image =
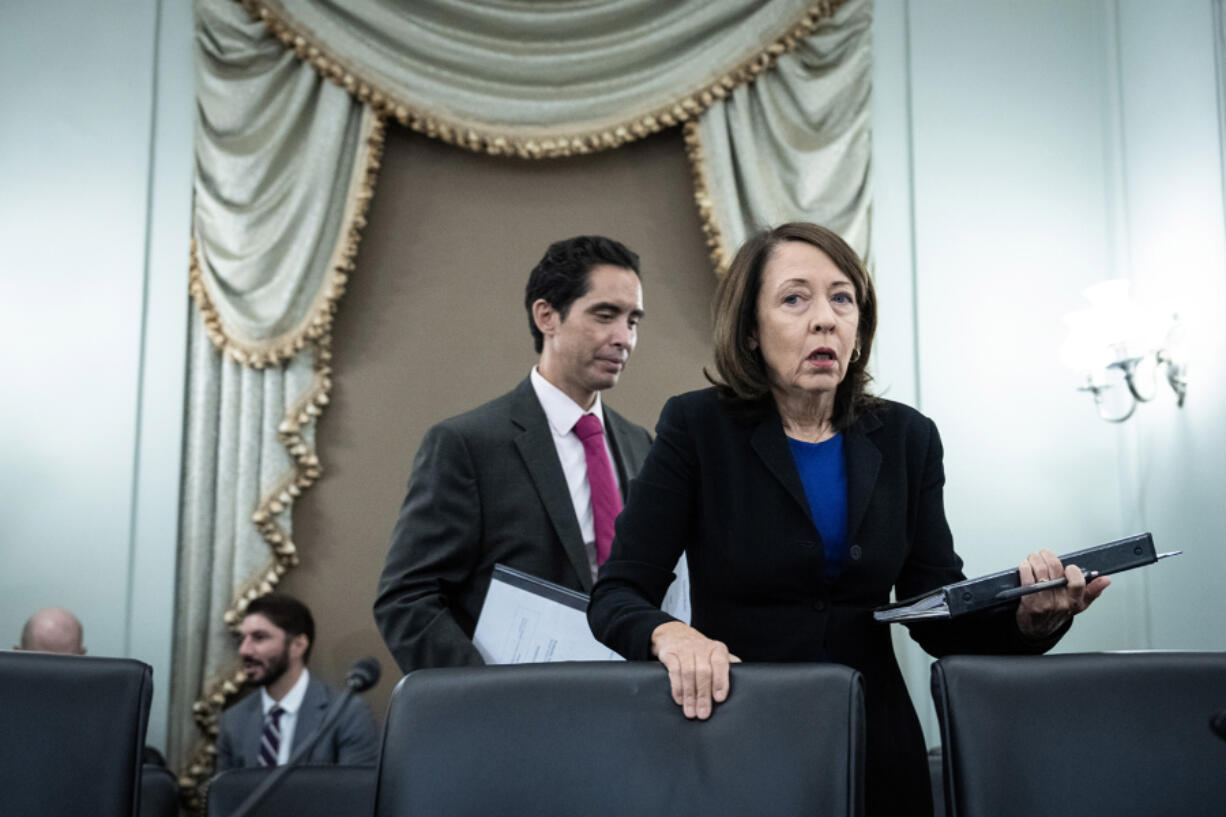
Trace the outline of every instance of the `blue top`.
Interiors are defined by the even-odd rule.
[[[840,432],[830,439],[820,443],[809,443],[788,438],[789,445],[801,479],[814,523],[823,542],[825,559],[824,573],[827,581],[833,581],[841,574],[847,554],[847,480],[843,452],[843,438]]]

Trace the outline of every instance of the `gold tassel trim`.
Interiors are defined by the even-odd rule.
[[[199,259],[196,237],[192,235],[189,252],[189,291],[202,314],[206,333],[213,344],[237,363],[259,369],[290,359],[310,344],[330,334],[338,303],[353,272],[369,205],[373,197],[383,153],[386,127],[383,120],[372,114],[366,124],[368,131],[364,139],[365,161],[362,173],[350,193],[340,240],[334,250],[324,282],[305,318],[296,328],[274,339],[252,342],[234,338],[228,331],[208,291]]]
[[[554,135],[524,136],[508,131],[499,132],[480,123],[468,122],[429,112],[397,96],[339,58],[309,29],[270,7],[264,0],[237,0],[296,56],[309,64],[322,76],[330,80],[372,108],[379,116],[393,119],[413,131],[474,152],[531,159],[552,158],[588,154],[617,147],[693,120],[740,85],[750,83],[774,66],[779,57],[790,52],[820,27],[846,0],[821,0],[810,5],[786,31],[755,55],[747,59],[701,89],[653,111],[597,131],[560,132]]]
[[[333,382],[331,378],[331,334],[313,340],[315,360],[312,384],[300,399],[287,410],[278,428],[278,440],[292,458],[294,465],[278,482],[276,486],[262,496],[251,519],[271,551],[270,561],[240,585],[233,604],[222,616],[230,630],[237,630],[249,603],[256,598],[273,591],[287,572],[299,563],[298,551],[290,535],[277,520],[278,516],[291,509],[296,499],[322,476],[322,467],[317,453],[304,436],[304,428],[316,421],[328,404]],[[190,760],[179,779],[184,806],[194,813],[199,812],[204,802],[204,785],[212,775],[216,760],[216,746],[222,709],[242,690],[246,678],[240,668],[234,667],[226,675],[206,685],[204,693],[193,703],[193,717],[203,736],[194,749]]]
[[[179,774],[180,802],[184,810],[190,815],[203,815],[207,793],[207,785],[215,769],[220,715],[226,704],[239,693],[245,682],[245,676],[241,669],[230,669],[230,674],[213,680],[205,685],[205,690],[202,695],[193,705],[193,716],[198,728],[207,736],[196,744],[186,765]]]
[[[290,335],[257,345],[246,344],[230,337],[205,287],[194,236],[190,248],[189,290],[203,316],[206,333],[213,344],[224,354],[240,364],[258,369],[287,360],[310,346],[315,351],[314,380],[304,396],[287,411],[278,427],[278,440],[292,458],[294,465],[259,502],[251,520],[272,552],[268,563],[238,587],[233,605],[223,615],[225,623],[234,630],[251,600],[274,589],[288,570],[299,563],[296,546],[276,518],[323,475],[317,453],[307,442],[302,430],[322,413],[331,393],[331,327],[339,302],[353,269],[382,158],[386,128],[383,119],[373,115],[368,118],[365,140],[366,159],[361,178],[347,203],[343,239],[339,241],[329,265],[329,277],[302,326]],[[201,696],[193,703],[193,719],[202,734],[179,777],[182,806],[191,814],[203,814],[207,784],[215,769],[221,711],[242,691],[246,677],[238,666],[232,666],[221,676],[205,683]]]
[[[715,220],[714,207],[710,194],[705,171],[705,160],[697,121],[686,122],[683,131],[686,155],[689,161],[695,200],[705,241],[716,276],[721,277],[727,272],[731,259],[725,245],[721,231]]]

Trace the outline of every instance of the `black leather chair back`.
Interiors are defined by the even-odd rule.
[[[140,801],[140,817],[180,817],[180,793],[177,778],[163,765],[144,763],[141,768]]]
[[[377,769],[368,767],[330,766],[302,766],[291,769],[279,783],[252,813],[250,817],[372,817]],[[259,768],[239,768],[220,773],[210,783],[206,800],[207,817],[230,817],[272,770]]]
[[[954,817],[999,817],[1067,814],[1215,816],[1226,814],[1226,744],[1209,727],[1210,716],[1226,707],[1226,653],[1180,653],[1156,652],[1015,657],[958,656],[941,659],[933,665],[932,684],[942,732],[947,815]]]
[[[151,667],[135,660],[67,656],[15,651],[0,653],[0,815],[36,815],[40,817],[138,817],[141,753],[144,744],[152,693]]]
[[[665,815],[669,817],[735,815],[860,815],[863,801],[864,716],[862,682],[857,672],[838,665],[735,665],[732,671],[732,693],[707,721],[688,721],[671,698],[666,670],[656,662],[621,662],[542,664],[425,670],[408,674],[394,691],[385,728],[376,804],[377,817],[460,817],[578,815],[589,817]]]

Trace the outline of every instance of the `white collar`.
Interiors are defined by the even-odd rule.
[[[604,423],[600,391],[597,392],[591,409],[586,411],[568,395],[541,375],[535,365],[531,370],[530,377],[533,388],[554,434],[561,437],[570,433],[580,418],[585,414],[593,414]]]
[[[281,709],[292,715],[297,713],[301,706],[304,699],[309,682],[310,675],[308,670],[304,667],[300,676],[293,686],[279,702],[274,700],[269,694],[266,687],[260,687],[263,714],[267,716],[273,705],[279,705]]]

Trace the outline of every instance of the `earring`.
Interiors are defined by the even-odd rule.
[[[860,348],[858,344],[853,350],[849,362],[854,363],[859,359],[860,355]]]

